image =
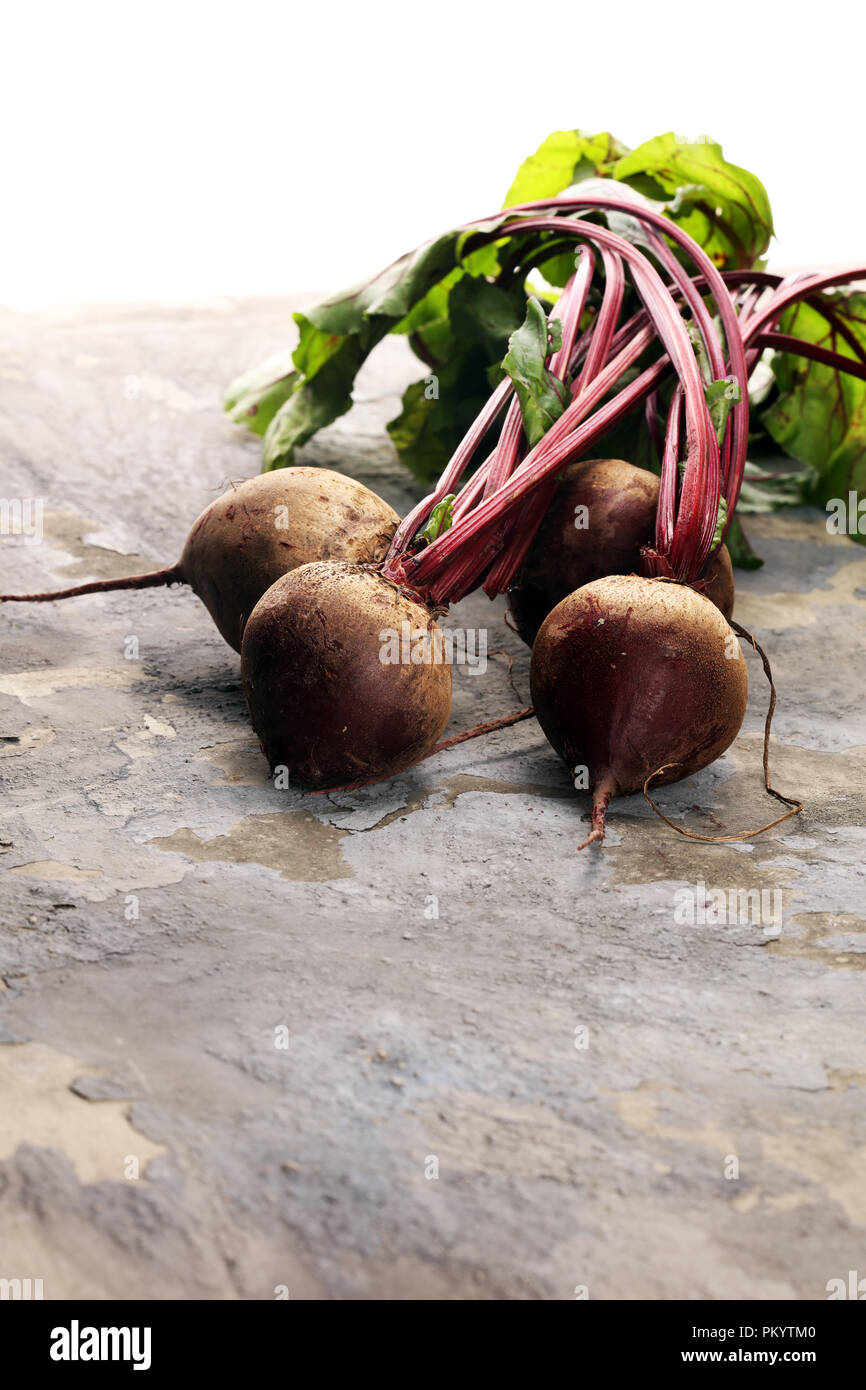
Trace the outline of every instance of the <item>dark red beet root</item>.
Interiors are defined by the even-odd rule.
[[[607,575],[640,573],[641,547],[653,541],[659,485],[658,476],[616,458],[577,461],[564,469],[551,502],[530,547],[515,587],[509,591],[508,602],[518,631],[529,646],[533,643],[539,628],[556,604],[576,589]],[[727,550],[724,546],[709,558],[700,582],[706,584],[706,594],[729,619],[733,611],[734,589],[733,572]]]
[[[680,780],[710,764],[732,743],[743,721],[748,693],[747,665],[727,621],[710,601],[684,585],[632,576],[611,576],[586,585],[563,600],[542,624],[533,649],[531,671],[532,698],[540,724],[551,744],[572,770],[586,766],[593,795],[593,830],[588,840],[603,839],[606,807],[612,795],[628,795],[642,789],[647,778],[665,766],[668,770],[652,782],[655,786]]]
[[[384,556],[400,518],[380,497],[353,479],[330,470],[301,466],[273,471],[247,480],[223,493],[199,517],[191,529],[178,564],[164,570],[112,580],[93,581],[59,591],[0,596],[0,601],[46,602],[100,592],[187,583],[206,606],[223,638],[239,652],[245,621],[258,601],[276,580],[294,568],[316,561],[337,559],[360,563],[376,563]]]
[[[370,565],[383,558],[400,518],[380,497],[353,479],[333,471],[311,467],[291,467],[258,476],[223,494],[200,516],[191,531],[179,562],[183,576],[206,606],[225,640],[239,652],[245,623],[260,598],[282,575],[310,562],[337,560]]]
[[[732,619],[735,596],[735,585],[732,562],[727,546],[723,544],[710,555],[704,566],[699,579],[693,587],[711,601],[728,621]]]
[[[438,628],[426,606],[399,591],[373,570],[341,563],[309,564],[281,578],[260,600],[246,624],[242,648],[242,678],[251,720],[271,768],[286,767],[292,779],[317,788],[391,777],[425,756],[434,747],[448,721],[451,703],[451,668],[442,658],[425,663],[381,660],[396,646],[386,635],[417,634],[405,648],[422,654],[425,633],[435,658]]]

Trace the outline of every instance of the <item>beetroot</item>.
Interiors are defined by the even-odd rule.
[[[727,749],[740,729],[749,692],[746,665],[735,636],[718,609],[707,599],[685,585],[633,576],[609,576],[581,587],[557,605],[542,624],[533,649],[531,668],[532,698],[540,724],[550,743],[572,770],[586,767],[593,796],[592,831],[584,845],[604,838],[606,810],[611,797],[639,792],[650,777],[656,785],[678,781],[705,767]]]
[[[442,634],[429,608],[372,570],[346,563],[314,563],[292,571],[274,584],[257,604],[246,625],[242,647],[242,677],[251,720],[272,770],[284,766],[292,777],[315,788],[393,776],[430,752],[449,721],[452,675],[439,643]],[[404,659],[392,660],[395,634]]]
[[[566,465],[558,477],[556,487],[508,600],[517,629],[527,644],[532,645],[541,624],[557,603],[576,589],[606,575],[640,573],[642,547],[652,541],[660,483],[657,475],[619,459],[592,459]],[[721,546],[708,559],[695,586],[714,602],[727,619],[732,616],[734,596],[733,573],[727,547]]]
[[[208,506],[193,525],[178,563],[165,569],[120,579],[95,581],[53,592],[0,595],[0,601],[49,601],[97,592],[181,584],[189,585],[206,606],[224,639],[239,652],[245,622],[260,597],[286,572],[314,561],[336,559],[372,564],[383,557],[400,518],[380,497],[353,479],[330,470],[301,466],[258,475],[228,490]]]

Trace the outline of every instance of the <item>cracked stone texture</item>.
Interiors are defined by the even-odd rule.
[[[823,1299],[828,1279],[866,1270],[866,1048],[864,1044],[866,703],[863,698],[866,551],[826,532],[820,513],[802,509],[746,522],[766,567],[738,577],[737,615],[770,649],[780,696],[772,764],[776,786],[805,795],[805,814],[748,843],[706,845],[675,836],[639,797],[614,803],[606,845],[576,855],[588,810],[533,722],[456,749],[376,788],[324,796],[274,790],[246,719],[235,654],[223,644],[204,609],[188,591],[120,593],[0,611],[0,865],[0,1276],[43,1278],[46,1297],[327,1298],[552,1298],[765,1299]],[[294,298],[0,316],[0,456],[3,497],[44,499],[43,543],[2,537],[2,589],[51,587],[173,562],[195,515],[226,483],[258,471],[259,442],[228,425],[218,406],[223,384],[289,339]],[[305,449],[302,458],[358,475],[400,510],[417,495],[382,430],[407,382],[423,373],[400,341],[386,342],[362,374],[353,411]],[[723,760],[659,798],[674,819],[708,834],[764,824],[779,808],[762,793],[759,750],[767,690],[752,656],[752,701],[742,733]],[[453,610],[454,624],[488,629],[487,673],[456,669],[452,732],[528,702],[528,652],[503,623],[503,604],[475,596]],[[710,888],[767,891],[782,913],[779,925],[679,923],[676,892],[702,881]]]

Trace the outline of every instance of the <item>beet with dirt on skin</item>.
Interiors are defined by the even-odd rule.
[[[193,526],[181,556],[180,567],[184,578],[205,604],[227,643],[240,651],[245,622],[264,593],[284,574],[312,562],[337,560],[373,564],[383,558],[399,520],[392,507],[355,479],[330,470],[299,466],[263,474],[226,493],[209,506]]]
[[[589,459],[567,465],[558,477],[556,488],[532,542],[514,587],[509,590],[508,603],[520,636],[531,646],[547,614],[567,595],[586,584],[610,574],[638,574],[641,569],[641,547],[653,542],[660,479],[654,474],[620,459]],[[728,550],[723,544],[709,557],[700,577],[701,590],[730,619],[733,610],[734,578]]]
[[[400,772],[430,752],[442,734],[450,715],[452,676],[441,642],[441,630],[427,607],[369,569],[343,563],[316,563],[294,570],[271,587],[254,609],[245,628],[241,662],[244,691],[253,725],[271,769],[287,767],[290,777],[315,788],[387,778]],[[387,660],[402,643],[403,632],[415,635],[406,646],[407,659]],[[429,641],[430,661],[418,661]]]
[[[223,638],[239,652],[244,625],[257,602],[279,577],[295,568],[315,561],[338,560],[372,564],[383,558],[399,520],[393,509],[372,491],[350,477],[325,469],[298,466],[259,475],[230,488],[204,510],[192,527],[178,563],[163,570],[114,580],[95,581],[51,593],[0,595],[0,601],[47,601],[104,591],[187,584],[205,604]]]
[[[604,838],[606,808],[612,796],[640,792],[649,776],[666,767],[653,785],[676,782],[707,766],[729,747],[743,722],[748,692],[747,666],[735,635],[713,603],[684,584],[635,576],[612,576],[590,583],[566,597],[548,616],[536,637],[531,664],[532,700],[544,734],[572,771],[585,766],[593,795],[592,834],[584,843]]]

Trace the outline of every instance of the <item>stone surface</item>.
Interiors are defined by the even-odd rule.
[[[824,1298],[826,1281],[866,1267],[866,1051],[864,1047],[866,706],[863,696],[866,551],[827,533],[819,513],[801,510],[747,523],[766,567],[739,578],[738,616],[771,650],[779,695],[772,768],[776,786],[805,796],[805,814],[748,843],[706,845],[675,836],[639,797],[614,804],[606,846],[576,855],[588,809],[532,722],[457,748],[378,788],[322,795],[275,791],[246,720],[236,659],[191,593],[151,591],[0,610],[0,921],[0,1276],[43,1278],[46,1297],[272,1298],[281,1286],[294,1297],[574,1298]],[[219,390],[238,371],[286,343],[294,299],[0,316],[0,457],[3,497],[44,499],[44,542],[1,538],[1,589],[49,587],[174,561],[193,518],[227,481],[258,471],[259,446],[220,415]],[[417,368],[397,341],[385,343],[359,381],[356,408],[304,451],[304,458],[356,474],[402,509],[417,495],[382,431]],[[741,737],[716,766],[659,794],[668,815],[704,834],[761,825],[778,809],[761,791],[760,737],[767,692],[752,657],[753,697]],[[472,597],[450,619],[488,632],[487,671],[456,670],[452,732],[528,703],[528,653],[504,624],[502,604]],[[778,890],[781,921],[678,922],[678,890]]]

